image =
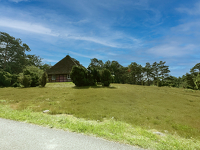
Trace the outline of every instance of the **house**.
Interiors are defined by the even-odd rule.
[[[48,77],[48,81],[51,82],[71,82],[70,73],[74,65],[75,66],[82,66],[76,59],[72,58],[68,55],[66,57],[61,60],[53,66],[47,71]]]

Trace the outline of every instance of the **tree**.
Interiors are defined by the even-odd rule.
[[[129,76],[128,67],[123,67],[123,65],[120,69],[119,67],[119,79],[120,83],[124,84],[127,83],[128,83]]]
[[[26,55],[26,66],[34,66],[38,67],[42,66],[42,58],[39,57],[41,56],[32,55],[28,54],[30,55]]]
[[[45,64],[47,63],[43,64],[40,66],[39,67],[40,69],[46,72],[48,70],[52,67],[51,64]]]
[[[4,71],[0,71],[0,86],[5,87],[7,87],[11,85],[12,75],[9,73]]]
[[[169,68],[170,67],[165,65],[166,62],[161,61],[158,63],[158,68],[160,78],[161,76],[162,81],[167,77],[170,75],[168,73],[170,72]]]
[[[31,81],[31,76],[29,75],[24,75],[22,79],[22,84],[25,88],[30,87],[32,80]]]
[[[47,73],[45,71],[40,79],[40,85],[43,87],[45,87],[47,80],[48,76],[47,78]]]
[[[194,76],[192,74],[186,73],[185,77],[184,81],[185,80],[187,84],[187,88],[192,88],[193,90],[195,86],[194,79],[193,81]]]
[[[26,66],[26,67],[23,72],[24,75],[29,75],[31,78],[31,85],[29,86],[34,87],[35,87],[39,85],[39,80],[42,76],[44,72],[42,72],[44,71],[35,66]]]
[[[155,62],[152,64],[152,68],[153,72],[152,71],[153,75],[154,81],[158,80],[159,76],[159,69],[158,64],[159,63]]]
[[[99,71],[95,68],[94,68],[90,70],[89,69],[88,74],[91,74],[94,81],[95,82],[101,82],[101,77]]]
[[[110,71],[108,69],[104,69],[102,72],[101,79],[101,83],[102,81],[103,86],[109,86],[112,78],[111,75]]]
[[[153,69],[149,62],[147,62],[145,67],[144,68],[144,75],[146,76],[147,80],[147,85],[150,85],[150,77],[151,79],[153,72],[152,74]]]
[[[71,74],[70,72],[70,76],[73,82],[76,86],[84,86],[88,85],[87,74],[87,70],[84,68],[80,66],[74,66],[72,69]]]
[[[196,89],[200,89],[200,73],[198,73],[198,74],[194,79],[194,83],[196,87]]]
[[[113,76],[115,84],[116,83],[120,83],[120,77],[121,73],[120,75],[120,69],[122,66],[116,61],[112,61],[112,62],[108,60],[108,61],[105,62],[104,67],[104,68],[108,69],[111,73],[112,77]]]
[[[199,72],[200,74],[200,63],[197,63],[190,71],[192,75],[193,73],[196,77]]]
[[[98,60],[97,58],[93,58],[92,60],[91,58],[91,62],[88,67],[89,68],[93,69],[94,68],[98,70],[103,70],[104,66],[104,64],[102,60]]]
[[[1,68],[5,71],[12,73],[18,73],[22,72],[23,69],[26,63],[26,56],[25,52],[27,51],[30,51],[30,49],[28,45],[24,43],[23,44],[20,38],[16,39],[8,34],[4,32],[0,32],[0,68]]]
[[[131,79],[131,83],[134,84],[141,84],[143,75],[142,72],[143,74],[143,67],[135,62],[133,62],[127,67],[130,69]]]

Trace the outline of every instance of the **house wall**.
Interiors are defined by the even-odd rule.
[[[65,74],[61,74],[63,75],[48,75],[48,82],[71,82],[71,78],[69,78],[69,75]]]

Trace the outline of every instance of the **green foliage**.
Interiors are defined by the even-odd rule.
[[[12,77],[13,76],[9,73],[4,71],[0,71],[0,86],[5,87],[7,87],[11,85]]]
[[[112,79],[110,71],[107,69],[106,69],[102,71],[101,80],[101,81],[104,87],[105,86],[109,86]]]
[[[104,68],[104,64],[102,60],[98,60],[97,58],[93,58],[92,60],[91,58],[91,62],[88,67],[89,68],[93,69],[94,68],[98,70],[103,70]]]
[[[159,80],[157,80],[157,86],[160,87],[162,86],[162,82]]]
[[[198,74],[194,79],[194,83],[196,87],[196,89],[200,90],[200,73],[198,73]]]
[[[45,71],[40,79],[40,84],[42,87],[46,87],[45,86],[47,82],[47,79],[48,77],[46,72]]]
[[[141,65],[140,65],[135,62],[133,62],[128,66],[130,70],[130,77],[131,75],[130,82],[132,84],[136,84],[141,85],[141,83],[143,75],[142,72],[143,74],[143,69]]]
[[[43,70],[42,70],[35,66],[28,66],[24,69],[23,74],[26,75],[30,75],[31,77],[31,81],[32,81],[30,86],[33,87],[35,87],[39,85],[39,80],[42,76],[43,74]]]
[[[80,66],[74,66],[72,69],[71,74],[70,72],[70,76],[73,82],[76,86],[86,86],[88,85],[87,74],[87,70],[84,68]]]
[[[196,76],[197,76],[198,73],[200,73],[200,63],[197,63],[192,69],[191,67],[190,73]]]
[[[30,51],[30,49],[27,44],[22,43],[21,39],[16,39],[8,34],[4,32],[0,32],[0,61],[1,67],[2,67],[4,71],[8,71],[11,73],[18,73],[22,72],[23,69],[26,63],[26,56],[25,51]]]
[[[96,68],[88,68],[88,75],[92,77],[92,78],[94,81],[95,82],[101,82],[101,78],[100,73]],[[91,74],[92,75],[90,75],[90,74]]]
[[[25,88],[30,87],[32,82],[31,77],[30,75],[24,75],[22,80],[22,84]]]
[[[187,83],[186,88],[189,88],[194,89],[195,88],[195,84],[193,80],[194,76],[192,74],[186,73],[186,75],[184,77],[184,81]]]

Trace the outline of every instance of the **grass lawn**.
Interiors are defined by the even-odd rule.
[[[73,83],[48,83],[45,88],[0,88],[0,103],[2,111],[3,107],[9,106],[18,112],[26,110],[30,110],[39,114],[44,110],[50,110],[50,114],[54,115],[51,117],[63,116],[57,114],[70,114],[77,118],[84,118],[85,122],[86,120],[102,123],[108,120],[113,120],[118,123],[121,122],[134,127],[139,127],[148,131],[158,131],[167,135],[178,136],[185,139],[194,140],[199,144],[200,136],[200,91],[196,91],[183,89],[165,87],[145,86],[122,84],[112,84],[108,88],[99,86],[95,87],[75,87]],[[145,146],[137,143],[135,144],[144,147],[157,148],[152,146]],[[4,117],[1,111],[0,117]],[[200,149],[200,145],[196,149]],[[126,142],[130,144],[132,142]]]

